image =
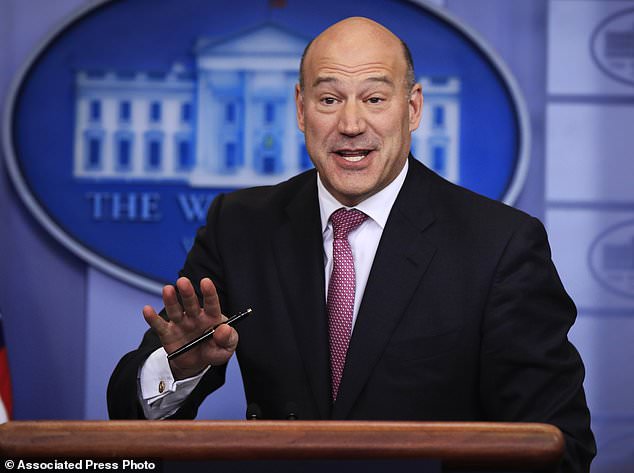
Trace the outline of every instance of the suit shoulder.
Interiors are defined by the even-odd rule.
[[[490,198],[450,182],[430,170],[426,169],[429,174],[429,180],[431,191],[431,197],[437,218],[442,219],[460,220],[464,224],[477,227],[483,226],[500,230],[506,229],[511,231],[519,226],[539,222],[536,218],[521,210],[499,201]]]
[[[316,183],[317,178],[315,169],[311,169],[287,180],[271,186],[259,186],[242,189],[225,194],[224,198],[226,203],[230,204],[261,207],[265,207],[277,202],[288,202],[301,189],[312,182]]]
[[[256,223],[261,222],[273,222],[281,216],[290,203],[300,195],[310,195],[313,189],[316,197],[316,171],[311,169],[276,185],[246,188],[220,195],[211,207],[209,213],[218,212],[218,217],[223,218],[223,221]]]

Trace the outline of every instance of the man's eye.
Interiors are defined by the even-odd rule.
[[[378,104],[383,102],[384,100],[383,98],[379,97],[370,97],[367,101],[372,104]]]
[[[336,99],[332,97],[325,97],[321,99],[321,101],[322,103],[328,105],[332,105],[336,103]]]

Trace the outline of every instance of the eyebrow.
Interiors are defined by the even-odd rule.
[[[376,76],[372,76],[364,80],[364,82],[373,82],[384,83],[393,87],[394,83],[387,75],[378,75]],[[342,82],[338,78],[331,76],[322,76],[316,78],[312,85],[313,87],[317,87],[319,85],[323,83],[337,83]]]

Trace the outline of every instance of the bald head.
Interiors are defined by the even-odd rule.
[[[382,25],[372,20],[362,17],[350,17],[332,25],[308,43],[301,58],[299,74],[300,89],[304,91],[305,71],[306,62],[321,54],[327,54],[329,49],[348,52],[351,58],[373,47],[388,48],[394,51],[400,51],[404,66],[404,80],[408,90],[414,86],[415,80],[413,61],[410,50],[404,41],[403,41]]]
[[[316,37],[306,49],[301,67],[301,84],[296,85],[295,94],[298,127],[304,133],[306,148],[325,188],[340,204],[353,206],[382,190],[400,174],[407,161],[411,144],[411,133],[419,127],[423,101],[421,85],[414,83],[411,62],[401,40],[380,24],[366,18],[352,17],[335,24]]]

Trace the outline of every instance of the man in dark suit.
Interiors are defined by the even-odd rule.
[[[248,402],[258,404],[265,418],[285,418],[291,408],[303,419],[473,420],[547,422],[558,426],[566,437],[566,453],[561,471],[587,471],[595,450],[582,384],[584,372],[580,357],[566,337],[576,312],[555,271],[543,226],[528,215],[448,183],[409,156],[411,133],[421,121],[422,96],[406,46],[384,27],[364,18],[351,18],[331,26],[306,48],[296,92],[297,120],[316,168],[276,186],[248,189],[217,197],[209,210],[207,224],[199,232],[176,285],[164,288],[162,317],[147,305],[142,312],[150,327],[139,349],[125,356],[114,372],[107,392],[111,418],[193,418],[204,397],[223,384],[226,363],[236,349]],[[257,315],[236,329],[220,325],[212,340],[167,363],[165,356],[209,327],[251,306]]]

